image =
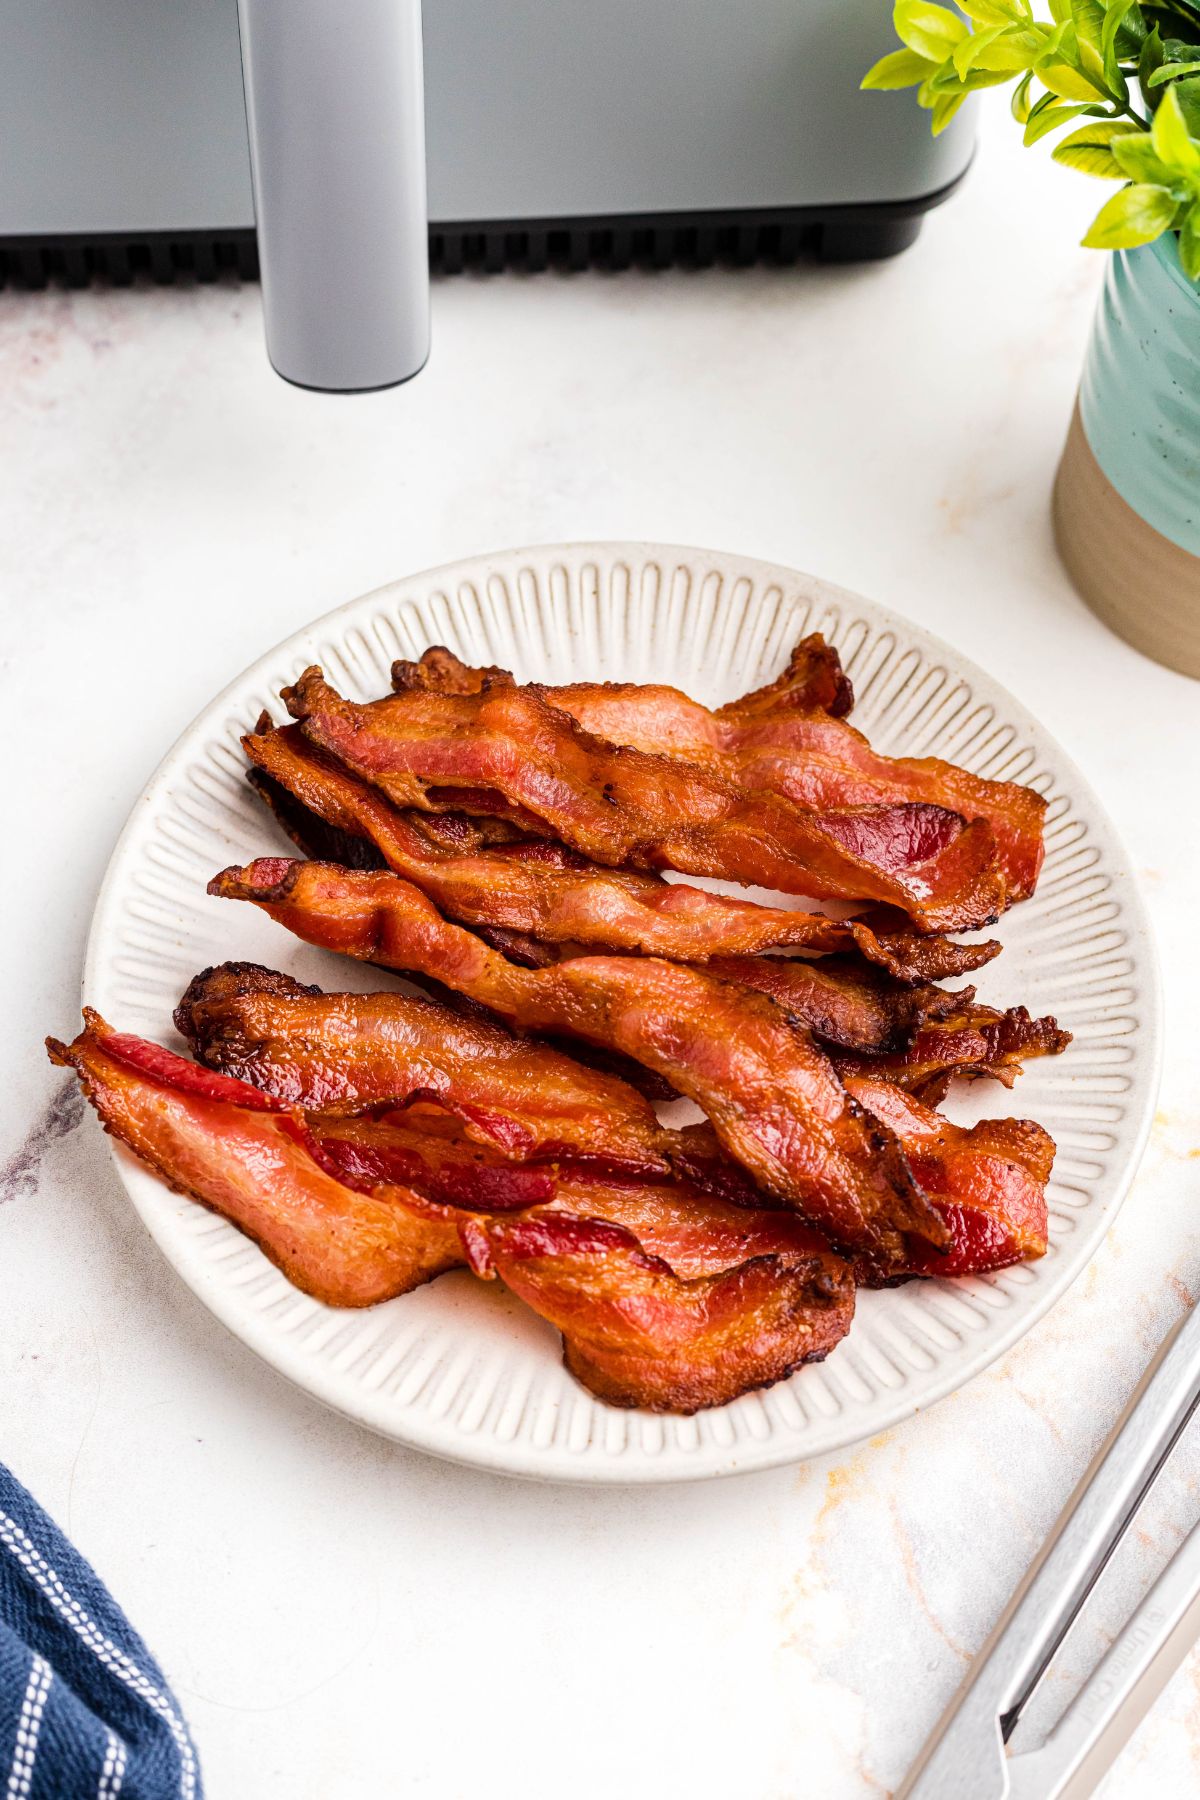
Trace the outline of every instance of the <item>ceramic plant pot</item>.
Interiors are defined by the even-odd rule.
[[[1200,678],[1200,289],[1189,281],[1179,265],[1176,239],[1170,233],[1149,246],[1112,255],[1091,338],[1079,395],[1055,485],[1054,523],[1059,552],[1076,587],[1095,612],[1133,646],[1162,663]]]

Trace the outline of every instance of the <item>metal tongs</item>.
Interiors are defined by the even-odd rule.
[[[1039,1746],[1009,1754],[1006,1747],[1030,1698],[1200,1402],[1200,1306],[1169,1333],[1112,1433],[1085,1475],[895,1800],[1080,1800],[1094,1789],[1200,1633],[1200,1523],[1193,1529],[1065,1712]]]

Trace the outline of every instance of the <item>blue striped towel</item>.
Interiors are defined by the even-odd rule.
[[[101,1581],[12,1474],[0,1464],[0,1793],[4,1800],[203,1800],[198,1758],[181,1711],[158,1666]]]

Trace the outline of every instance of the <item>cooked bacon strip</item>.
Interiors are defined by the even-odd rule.
[[[559,1171],[553,1208],[608,1221],[629,1230],[647,1252],[660,1258],[688,1280],[731,1269],[755,1257],[772,1254],[797,1266],[823,1260],[829,1267],[840,1263],[824,1239],[791,1210],[760,1205],[736,1204],[719,1199],[687,1183],[620,1182],[564,1168]]]
[[[466,1137],[458,1120],[439,1103],[420,1102],[382,1117],[310,1118],[307,1125],[328,1169],[350,1183],[403,1185],[436,1202],[475,1212],[504,1213],[547,1207],[616,1224],[633,1233],[646,1253],[659,1257],[687,1279],[728,1270],[756,1256],[772,1254],[796,1264],[837,1263],[825,1240],[789,1209],[727,1201],[683,1180],[667,1183],[618,1177],[567,1159],[548,1166],[511,1163],[495,1148]]]
[[[812,962],[792,958],[734,957],[716,959],[705,966],[714,974],[755,987],[801,1018],[830,1048],[838,1072],[890,1079],[934,1106],[943,1098],[953,1079],[991,1077],[1011,1088],[1026,1059],[1062,1053],[1072,1038],[1050,1017],[1034,1019],[1023,1006],[1001,1011],[976,1001],[973,989],[947,990],[931,986],[906,988],[891,982],[881,972],[847,958],[831,957]]]
[[[334,1119],[371,1109],[406,1107],[413,1100],[435,1102],[458,1118],[469,1138],[517,1161],[566,1164],[573,1170],[645,1182],[674,1172],[705,1191],[744,1206],[762,1203],[749,1174],[725,1156],[709,1124],[663,1128],[642,1096],[620,1081],[528,1039],[513,1038],[480,1008],[465,1016],[398,993],[327,993],[257,965],[229,963],[194,978],[175,1013],[177,1027],[205,1068],[235,1074],[277,1100]]]
[[[1000,954],[1002,945],[995,939],[965,945],[938,935],[921,936],[914,932],[910,921],[894,909],[880,906],[846,922],[856,949],[871,962],[877,964],[900,981],[911,984],[933,983],[976,971]]]
[[[840,1244],[869,1246],[884,1258],[899,1252],[901,1233],[912,1230],[940,1243],[946,1234],[909,1174],[894,1138],[867,1127],[809,1034],[766,997],[713,978],[699,969],[648,958],[579,957],[539,970],[518,969],[465,930],[444,920],[421,892],[391,875],[340,870],[329,865],[268,859],[220,873],[208,886],[211,894],[252,901],[305,940],[352,956],[433,977],[527,1029],[565,1032],[621,1051],[657,1071],[704,1109],[725,1149],[769,1192],[802,1212]]]
[[[487,1278],[500,1273],[533,1308],[564,1331],[566,1364],[595,1392],[616,1404],[690,1412],[780,1379],[806,1360],[825,1355],[848,1329],[854,1305],[853,1273],[817,1240],[694,1279],[683,1278],[620,1226],[555,1210],[502,1219],[430,1204],[406,1187],[330,1172],[326,1147],[295,1117],[274,1110],[260,1093],[111,1029],[91,1011],[73,1045],[46,1040],[52,1060],[74,1068],[105,1127],[179,1190],[227,1217],[257,1243],[295,1285],[330,1306],[361,1307],[394,1297],[465,1261]]]
[[[985,819],[993,830],[1010,902],[1032,893],[1042,864],[1045,799],[1017,782],[991,781],[937,758],[890,758],[874,751],[864,736],[832,710],[784,704],[789,678],[786,671],[773,698],[771,688],[713,712],[666,685],[580,683],[530,689],[552,705],[570,714],[586,732],[609,743],[679,757],[719,772],[750,790],[776,794],[819,814],[835,808],[910,802],[942,807],[968,820]],[[469,683],[486,674],[494,684],[497,672],[465,671],[460,679]]]
[[[547,690],[545,697],[596,736],[648,752],[660,751],[733,772],[750,788],[775,793],[818,813],[837,807],[918,802],[947,808],[968,820],[986,819],[993,831],[1011,902],[1032,893],[1042,864],[1045,799],[1031,789],[1015,783],[990,781],[937,758],[888,758],[873,750],[864,736],[843,720],[818,711],[745,721],[712,713],[672,688],[631,689],[618,696],[606,688],[581,684]]]
[[[857,958],[832,956],[813,961],[780,957],[734,956],[715,958],[705,965],[710,974],[763,991],[828,1044],[871,1054],[901,1051],[911,1044],[918,1031],[927,1022],[961,1014],[973,998],[973,988],[951,991],[930,985],[906,986]]]
[[[355,1118],[310,1120],[310,1127],[340,1175],[403,1183],[432,1200],[490,1210],[551,1203],[631,1229],[649,1253],[663,1257],[680,1275],[710,1274],[753,1256],[812,1244],[812,1234],[793,1213],[763,1210],[737,1164],[721,1164],[717,1145],[703,1127],[662,1133],[662,1143],[675,1170],[693,1174],[701,1186],[642,1177],[636,1181],[615,1179],[600,1160],[588,1166],[568,1146],[552,1171],[557,1197],[549,1201],[545,1163],[501,1171],[501,1157],[521,1153],[509,1140],[501,1151],[455,1134],[433,1137],[428,1122],[436,1109],[420,1105],[377,1122]],[[224,1005],[216,995],[209,1005],[208,1038],[198,1048],[209,1056],[226,1056],[301,1102],[309,1096],[314,1044],[320,1044],[335,1016],[344,1030],[347,1008],[370,1002],[356,1017],[361,1032],[373,1032],[392,1003],[406,1004],[404,995],[324,996],[258,970],[266,994],[273,979],[305,1004],[278,1010],[272,1018],[271,1062],[261,1062],[246,1038],[253,1025],[244,999],[255,991],[247,976],[238,976]],[[374,1104],[402,1084],[384,1080],[371,1060],[360,1058],[342,1068],[339,1084],[349,1103]],[[477,1117],[487,1118],[508,1101],[504,1063],[481,1063],[466,1127],[478,1136]],[[994,1253],[995,1229],[963,1231],[971,1213],[962,1206],[946,1216],[964,1258]],[[963,1200],[971,1196],[978,1164],[963,1157],[941,1168],[934,1190],[941,1195],[964,1177]],[[901,1128],[901,1141],[910,1157],[928,1153],[929,1110],[905,1105],[899,1121],[917,1124],[912,1146]],[[941,1272],[937,1256],[922,1262],[919,1272]],[[854,1089],[861,1095],[881,1090],[867,1082]],[[320,1074],[327,1072],[326,1053],[318,1053]],[[1011,1128],[988,1124],[985,1136]],[[731,1195],[728,1201],[713,1196],[713,1188]],[[354,1090],[355,1073],[366,1076]],[[473,1181],[472,1170],[488,1172]],[[554,1147],[543,1144],[534,1157]]]
[[[652,870],[665,867],[816,896],[894,902],[926,931],[974,927],[992,921],[1006,902],[990,826],[931,804],[837,806],[814,813],[772,793],[751,791],[717,767],[611,745],[591,736],[533,690],[499,684],[467,697],[412,691],[361,706],[342,699],[313,667],[282,697],[310,740],[385,793],[397,806],[433,810],[477,810],[471,796],[487,792],[519,822],[531,818],[598,863]]]
[[[515,825],[502,818],[451,812],[435,813],[413,811],[406,815],[410,823],[427,841],[431,848],[451,854],[476,854],[499,845],[528,844],[532,841]]]
[[[302,1127],[255,1088],[200,1068],[152,1044],[114,1032],[89,1008],[84,1030],[71,1045],[47,1039],[51,1060],[74,1068],[106,1129],[151,1165],[173,1187],[226,1217],[261,1247],[293,1284],[330,1306],[363,1307],[406,1292],[464,1261],[456,1216],[401,1187],[373,1194],[354,1191],[320,1166]]]
[[[444,646],[429,646],[418,660],[396,659],[391,668],[392,690],[399,693],[415,691],[459,696],[476,694],[491,683],[515,685],[515,679],[509,671],[497,665],[470,665]]]
[[[461,1122],[438,1104],[419,1102],[382,1118],[364,1117],[329,1118],[310,1114],[307,1125],[325,1167],[343,1181],[362,1187],[402,1186],[439,1205],[484,1212],[522,1211],[554,1201],[558,1182],[548,1166],[513,1162],[488,1144],[476,1142],[464,1132]],[[596,1195],[603,1193],[603,1183],[593,1175]]]
[[[1040,1056],[1060,1054],[1071,1043],[1071,1034],[1061,1028],[1053,1017],[1033,1018],[1023,1006],[1001,1011],[975,1003],[958,1015],[922,1025],[904,1052],[863,1057],[851,1051],[834,1050],[831,1057],[840,1074],[886,1079],[933,1107],[944,1098],[954,1079],[992,1078],[1011,1089],[1026,1061]]]
[[[510,1289],[563,1333],[565,1366],[592,1392],[611,1405],[689,1414],[783,1379],[805,1363],[823,1359],[849,1329],[854,1305],[853,1281],[845,1265],[825,1256],[798,1263],[787,1256],[763,1255],[725,1272],[682,1280],[663,1259],[647,1254],[634,1235],[620,1226],[549,1211],[512,1218],[474,1219],[463,1232],[476,1274],[499,1276]]]
[[[837,718],[846,715],[853,706],[853,688],[843,669],[837,650],[818,632],[801,639],[792,650],[787,667],[775,680],[717,709],[719,716],[744,720],[791,711],[822,710]],[[497,666],[470,666],[444,646],[432,646],[415,662],[399,658],[392,665],[392,687],[397,692],[417,690],[458,695],[478,693],[487,682],[513,683],[513,675]]]
[[[818,632],[798,641],[783,672],[771,682],[716,709],[717,716],[746,722],[759,717],[775,717],[788,712],[822,711],[837,719],[851,712],[854,701],[853,687],[842,667],[839,654]]]
[[[322,1113],[352,1113],[366,1106],[399,1105],[426,1094],[452,1105],[475,1134],[512,1155],[548,1160],[566,1156],[645,1176],[669,1173],[665,1136],[648,1101],[616,1078],[585,1069],[563,1053],[512,1035],[490,1019],[458,1013],[403,993],[329,994],[253,964],[228,963],[194,978],[175,1012],[175,1024],[201,1062],[250,1083],[286,1103]],[[278,863],[277,868],[318,866]]]
[[[848,1078],[847,1088],[876,1119],[897,1133],[916,1175],[949,1229],[952,1244],[945,1256],[930,1252],[928,1244],[911,1238],[902,1270],[887,1269],[887,1280],[898,1275],[951,1276],[981,1273],[1044,1254],[1048,1243],[1048,1221],[1045,1189],[1052,1170],[1056,1145],[1039,1125],[1025,1120],[985,1120],[969,1128],[958,1127],[888,1081]],[[880,1280],[880,1270],[867,1261],[860,1266],[860,1275],[870,1283]]]
[[[454,855],[433,848],[414,814],[406,814],[309,744],[297,725],[247,736],[242,743],[258,774],[270,780],[276,813],[307,854],[321,855],[323,829],[329,846],[322,859],[353,867],[386,866],[420,886],[446,915],[481,929],[526,934],[544,942],[582,944],[665,955],[674,960],[703,960],[710,955],[749,952],[780,945],[826,950],[845,948],[852,935],[847,928],[821,915],[759,906],[644,874],[592,864],[564,846],[542,842],[501,846]],[[316,819],[311,830],[284,804],[289,798]],[[371,845],[379,856],[368,861]]]
[[[836,952],[853,947],[903,980],[936,979],[974,969],[1000,951],[997,943],[966,946],[918,934],[901,913],[840,922],[817,914],[765,907],[644,874],[598,866],[560,845],[522,840],[497,846],[489,829],[496,822],[400,810],[305,741],[297,726],[274,729],[262,722],[243,743],[252,763],[251,780],[286,832],[307,856],[353,868],[389,867],[419,885],[447,915],[470,925],[509,958],[535,967],[555,959],[554,945],[568,944],[661,955],[673,960],[700,961],[715,955],[749,954],[778,945]]]

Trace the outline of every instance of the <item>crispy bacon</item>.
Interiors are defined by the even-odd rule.
[[[976,971],[1000,954],[1002,946],[996,939],[964,944],[942,936],[916,934],[909,919],[891,907],[878,907],[845,922],[856,949],[871,962],[877,964],[900,981],[912,984],[936,982]]]
[[[853,1273],[817,1240],[790,1243],[733,1267],[684,1278],[622,1226],[558,1210],[497,1217],[429,1203],[407,1186],[375,1183],[378,1171],[359,1146],[357,1165],[329,1135],[317,1139],[301,1118],[273,1109],[260,1093],[111,1029],[91,1012],[73,1045],[47,1039],[51,1059],[75,1069],[103,1124],[177,1189],[227,1217],[256,1242],[294,1284],[330,1306],[361,1307],[394,1297],[464,1262],[486,1277],[497,1275],[564,1334],[566,1364],[593,1392],[615,1404],[689,1413],[780,1379],[804,1362],[827,1354],[849,1327],[854,1305]]]
[[[497,665],[470,665],[444,646],[429,646],[418,660],[396,659],[391,667],[391,680],[393,691],[400,693],[415,691],[459,696],[477,694],[488,684],[514,684],[513,674]]]
[[[243,745],[285,828],[306,853],[350,867],[386,866],[420,886],[446,915],[488,932],[526,934],[542,943],[584,945],[662,955],[674,960],[699,961],[711,955],[745,953],[780,945],[825,950],[845,948],[854,936],[851,929],[821,915],[765,907],[643,874],[596,865],[561,844],[520,842],[451,854],[432,846],[416,814],[404,812],[307,743],[297,725],[247,736]],[[525,947],[518,960],[536,960]],[[313,815],[313,827],[304,827],[304,814]]]
[[[1052,1017],[1033,1018],[1023,1006],[1002,1011],[980,1004],[971,1004],[960,1013],[921,1025],[904,1051],[867,1056],[844,1050],[832,1051],[832,1060],[842,1076],[859,1075],[891,1081],[931,1106],[936,1106],[946,1095],[954,1079],[992,1078],[1011,1089],[1026,1061],[1040,1056],[1061,1054],[1072,1038]]]
[[[765,1206],[743,1193],[740,1203],[720,1198],[684,1180],[669,1183],[618,1176],[568,1159],[547,1165],[512,1164],[494,1147],[466,1137],[458,1120],[440,1104],[422,1101],[380,1117],[308,1118],[308,1128],[327,1168],[350,1183],[404,1185],[432,1201],[474,1212],[507,1213],[547,1207],[616,1224],[633,1233],[644,1250],[668,1263],[675,1273],[691,1279],[728,1270],[757,1256],[771,1254],[794,1265],[840,1265],[824,1239],[791,1210]]]
[[[517,968],[463,929],[444,920],[421,892],[391,875],[269,859],[217,875],[208,891],[222,897],[250,900],[307,941],[356,957],[433,977],[526,1029],[565,1032],[619,1050],[660,1073],[706,1112],[723,1146],[766,1190],[807,1215],[837,1243],[867,1246],[884,1259],[899,1252],[900,1234],[913,1231],[944,1242],[943,1228],[912,1181],[895,1138],[867,1126],[808,1033],[765,996],[714,978],[699,969],[648,958],[579,957],[539,970]]]
[[[758,717],[776,717],[789,712],[822,711],[837,719],[851,712],[854,701],[852,684],[842,667],[838,651],[816,632],[797,641],[782,673],[771,682],[716,709],[718,716],[747,722]]]
[[[909,802],[943,807],[967,820],[986,819],[994,834],[1010,902],[1032,893],[1043,860],[1044,799],[1032,789],[1012,782],[992,781],[936,758],[889,758],[874,751],[864,736],[844,721],[836,707],[807,706],[804,680],[792,687],[789,670],[776,683],[714,712],[665,685],[579,683],[531,690],[575,719],[586,732],[609,743],[674,756],[719,772],[747,790],[773,793],[820,814],[832,809]],[[469,686],[485,674],[494,685],[497,671],[470,671],[461,665],[460,681]],[[806,639],[792,653],[804,663]]]
[[[337,1118],[309,1115],[308,1128],[321,1154],[322,1164],[344,1182],[365,1187],[402,1186],[439,1205],[486,1212],[521,1211],[553,1201],[558,1183],[548,1167],[511,1161],[493,1147],[468,1137],[457,1117],[435,1104],[419,1102],[381,1118],[368,1116]],[[593,1175],[596,1192],[602,1192],[602,1182]]]
[[[792,650],[787,667],[775,680],[717,709],[719,716],[744,720],[791,711],[822,710],[837,718],[847,715],[853,706],[853,688],[843,669],[837,650],[818,632],[801,639]],[[392,685],[395,692],[418,690],[460,695],[478,693],[487,682],[512,683],[513,675],[497,666],[472,667],[444,646],[432,646],[415,662],[399,658],[392,665]]]
[[[884,912],[845,921],[728,898],[653,875],[603,867],[558,844],[520,839],[497,846],[491,821],[400,810],[305,741],[297,726],[276,729],[263,721],[243,743],[252,762],[251,780],[286,832],[307,856],[353,868],[389,867],[421,887],[445,914],[471,926],[510,959],[536,967],[554,959],[561,944],[654,954],[689,962],[786,946],[821,951],[858,950],[905,981],[932,980],[973,970],[999,952],[999,943],[964,945],[917,933],[904,914]]]
[[[818,813],[839,807],[915,802],[943,807],[969,820],[986,819],[994,832],[1011,902],[1033,891],[1042,861],[1045,799],[1031,789],[1014,783],[990,781],[937,758],[889,758],[873,750],[864,736],[843,720],[822,712],[793,712],[750,719],[711,712],[677,690],[665,687],[614,688],[593,683],[544,690],[546,699],[575,718],[586,732],[614,743],[677,756],[723,772],[752,790],[771,792]]]
[[[860,1260],[859,1277],[870,1285],[902,1274],[946,1277],[981,1273],[1045,1254],[1048,1242],[1046,1190],[1055,1154],[1055,1143],[1039,1125],[1025,1120],[985,1120],[969,1128],[958,1127],[888,1081],[849,1077],[846,1088],[877,1119],[898,1134],[914,1172],[950,1231],[951,1243],[945,1255],[930,1251],[929,1244],[910,1237],[902,1267],[883,1270],[868,1257]]]
[[[669,1170],[664,1134],[649,1103],[619,1079],[586,1069],[562,1053],[512,1035],[490,1019],[458,1013],[403,993],[329,994],[253,964],[229,963],[196,976],[176,1009],[175,1024],[201,1062],[250,1083],[286,1103],[326,1114],[349,1113],[370,1106],[401,1105],[415,1097],[431,1096],[453,1106],[473,1135],[513,1155],[547,1161],[564,1156],[642,1175],[666,1175]]]
[[[931,803],[850,805],[810,811],[776,794],[748,789],[738,772],[602,742],[533,690],[495,684],[466,697],[414,690],[361,706],[340,698],[314,667],[283,697],[307,738],[385,793],[399,808],[477,810],[479,794],[493,795],[498,810],[521,822],[530,818],[596,862],[645,870],[668,868],[819,896],[895,903],[928,932],[990,923],[1006,903],[991,827]]]
[[[590,1162],[566,1145],[550,1170],[543,1161],[505,1169],[501,1160],[523,1154],[510,1140],[500,1147],[474,1123],[507,1104],[505,1064],[481,1063],[463,1135],[441,1108],[456,1105],[453,1093],[377,1119],[310,1117],[310,1129],[341,1178],[389,1180],[409,1186],[429,1199],[491,1211],[547,1204],[622,1225],[684,1277],[715,1273],[757,1255],[808,1252],[819,1241],[793,1212],[764,1208],[738,1164],[722,1162],[718,1144],[707,1126],[662,1132],[662,1148],[680,1178],[668,1183],[649,1171],[632,1178],[593,1153]],[[944,1267],[940,1256],[910,1255],[901,1266],[913,1273],[976,1272],[1045,1249],[1045,1212],[1037,1193],[1047,1177],[1054,1146],[1041,1130],[1014,1121],[989,1122],[965,1134],[913,1100],[889,1100],[884,1083],[863,1079],[849,1083],[858,1099],[892,1123],[911,1162],[919,1167],[954,1238],[955,1262]],[[362,1034],[374,1034],[399,995],[323,996],[267,971],[256,971],[264,994],[276,983],[304,1005],[276,1010],[271,1022],[271,1061],[261,1061],[247,1035],[254,1027],[244,1000],[257,989],[245,974],[230,982],[225,1001],[213,992],[202,1053],[220,1060],[225,1054],[294,1099],[308,1094],[314,1050],[327,1035],[327,1022],[369,999],[356,1020]],[[375,1104],[397,1084],[381,1078],[372,1058],[355,1057],[340,1070],[340,1089],[350,1103]],[[1026,1222],[1015,1238],[991,1208],[993,1190],[1004,1197],[1014,1190]],[[882,1271],[863,1265],[865,1279],[879,1279]],[[317,1066],[326,1073],[328,1051]]]
[[[87,1010],[84,1030],[71,1045],[47,1039],[51,1059],[74,1068],[104,1125],[175,1188],[222,1214],[255,1241],[295,1286],[333,1307],[363,1307],[402,1294],[463,1261],[457,1217],[406,1189],[392,1188],[384,1194],[356,1192],[320,1166],[301,1126],[253,1087],[204,1070],[154,1045],[113,1032],[96,1013]]]
[[[881,970],[854,957],[828,956],[815,961],[782,957],[734,956],[715,958],[705,965],[711,974],[764,992],[828,1044],[870,1054],[905,1051],[925,1022],[958,1015],[973,999],[973,988],[951,991],[930,985],[911,986],[899,983]]]
[[[810,1261],[767,1253],[724,1272],[682,1280],[663,1259],[648,1254],[633,1234],[620,1226],[553,1211],[510,1218],[474,1219],[463,1232],[476,1274],[499,1276],[510,1289],[563,1333],[565,1366],[607,1404],[686,1414],[725,1403],[748,1391],[784,1379],[804,1363],[824,1358],[849,1329],[854,1303],[853,1281],[845,1265],[820,1254]]]
[[[664,1128],[640,1094],[619,1081],[527,1039],[513,1038],[480,1008],[465,1017],[397,993],[328,994],[256,965],[230,963],[194,978],[175,1013],[176,1025],[206,1069],[234,1072],[280,1102],[303,1107],[327,1119],[433,1101],[457,1117],[469,1138],[511,1159],[645,1182],[677,1172],[688,1184],[746,1207],[762,1202],[748,1173],[725,1156],[709,1124]]]
[[[976,1001],[973,988],[946,990],[933,986],[905,987],[889,980],[882,972],[848,958],[829,957],[813,962],[793,958],[735,957],[712,960],[706,967],[719,976],[744,983],[766,993],[801,1019],[829,1046],[838,1071],[890,1079],[935,1106],[956,1077],[971,1079],[991,1076],[1011,1088],[1026,1059],[1062,1053],[1072,1039],[1051,1017],[1034,1019],[1023,1006],[1001,1011]]]

